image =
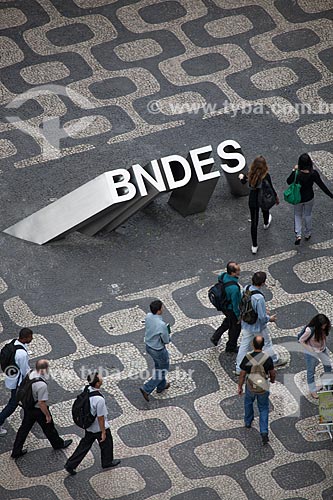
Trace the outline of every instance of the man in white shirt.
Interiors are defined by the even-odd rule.
[[[87,376],[89,386],[89,392],[96,392],[100,393],[89,398],[91,414],[96,417],[93,423],[85,430],[85,434],[71,457],[67,461],[65,465],[66,470],[71,476],[76,474],[75,468],[79,465],[91,448],[97,438],[101,452],[101,456],[102,468],[114,467],[120,464],[120,460],[113,457],[113,441],[107,417],[108,413],[104,398],[99,390],[103,382],[102,376],[96,372]]]
[[[41,379],[31,383],[31,390],[34,406],[28,408],[24,408],[24,417],[21,425],[17,433],[12,452],[11,457],[16,459],[26,454],[27,450],[23,448],[24,443],[31,429],[36,422],[40,425],[44,434],[54,449],[62,449],[66,448],[72,443],[72,439],[65,440],[60,437],[56,429],[47,403],[49,398],[48,390],[49,370],[49,364],[48,360],[38,360],[36,363],[36,369],[32,371],[29,375],[30,380]]]
[[[7,430],[2,427],[5,421],[17,408],[16,399],[16,395],[17,387],[19,386],[26,375],[30,371],[29,360],[29,355],[27,349],[27,345],[33,340],[33,333],[31,329],[27,328],[22,328],[19,333],[19,339],[14,341],[14,345],[16,350],[14,358],[14,366],[10,367],[13,368],[7,372],[5,380],[5,385],[7,389],[11,390],[11,396],[7,404],[0,413],[0,436],[4,436],[7,434]]]

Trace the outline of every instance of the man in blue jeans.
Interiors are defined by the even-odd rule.
[[[159,394],[170,387],[170,383],[166,382],[166,375],[169,369],[169,354],[166,346],[170,341],[170,335],[169,326],[162,320],[163,306],[161,300],[155,300],[150,305],[150,313],[147,314],[145,320],[145,337],[146,351],[153,359],[155,367],[153,377],[143,385],[140,389],[141,392],[146,401],[149,401],[149,395],[156,387]]]
[[[254,351],[246,355],[242,361],[240,366],[241,370],[239,378],[238,389],[238,394],[243,395],[243,385],[246,378],[245,400],[244,401],[245,415],[244,420],[246,429],[251,427],[254,416],[253,404],[256,398],[259,412],[259,424],[263,445],[265,445],[269,442],[268,433],[269,401],[269,381],[274,384],[276,375],[272,358],[266,353],[262,352],[265,342],[263,336],[256,336],[253,340]]]
[[[265,346],[264,350],[268,355],[272,357],[275,367],[284,365],[287,361],[287,358],[280,358],[273,344],[268,327],[268,322],[276,322],[276,315],[270,315],[266,309],[265,298],[263,294],[263,289],[266,283],[266,273],[261,271],[254,273],[252,277],[252,285],[248,286],[251,293],[251,301],[253,310],[257,315],[256,323],[250,324],[241,319],[241,330],[242,336],[236,361],[236,367],[235,374],[239,376],[240,370],[240,364],[246,354],[250,349],[253,339],[255,335],[261,335],[265,341]]]

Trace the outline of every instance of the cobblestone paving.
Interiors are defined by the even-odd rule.
[[[41,249],[1,235],[0,291],[2,302],[0,347],[22,326],[31,326],[35,333],[30,357],[49,357],[54,375],[50,387],[53,417],[62,434],[77,442],[82,434],[71,422],[70,410],[73,399],[82,386],[83,368],[103,367],[107,372],[104,388],[109,409],[117,457],[123,459],[120,468],[101,473],[98,447],[94,446],[72,479],[62,470],[65,459],[73,450],[53,452],[37,427],[27,440],[29,454],[15,463],[10,458],[11,446],[21,418],[18,410],[7,422],[8,435],[0,440],[0,499],[135,499],[174,500],[295,499],[333,499],[332,444],[326,434],[317,435],[317,403],[307,394],[303,357],[294,338],[305,321],[319,310],[332,318],[332,201],[319,192],[314,220],[317,232],[310,245],[292,248],[292,217],[290,207],[281,207],[280,216],[275,215],[266,248],[254,258],[249,258],[246,199],[237,202],[226,195],[222,213],[218,191],[205,215],[184,221],[160,200],[114,234],[92,240],[80,234]],[[279,189],[301,150],[309,150],[325,179],[333,181],[332,114],[321,112],[332,103],[332,2],[328,0],[252,0],[180,0],[176,1],[80,0],[0,1],[0,92],[4,116],[20,115],[22,131],[4,118],[0,123],[3,229],[109,168],[126,167],[124,158],[134,162],[184,150],[233,137],[239,140],[248,154],[268,151],[278,169],[271,174]],[[221,320],[207,300],[207,289],[216,274],[235,253],[242,267],[242,285],[259,269],[268,272],[268,307],[278,313],[278,323],[270,329],[278,350],[288,355],[288,366],[278,372],[278,381],[271,389],[270,446],[261,448],[257,416],[252,430],[243,429],[242,399],[237,396],[233,357],[224,353],[225,337],[218,348],[211,347],[209,337]],[[157,296],[163,300],[172,329],[170,390],[146,403],[139,392],[140,378],[152,365],[144,352],[142,323],[150,301]],[[50,117],[58,117],[68,135],[61,138],[59,151],[36,129]],[[264,116],[229,116],[235,106],[243,110],[251,105],[264,106]],[[311,106],[313,114],[301,113],[297,103]],[[53,92],[30,92],[45,85],[52,85]],[[0,407],[5,404],[8,394],[1,390]],[[190,106],[198,107],[195,114],[188,112]],[[238,233],[227,241],[235,226]]]

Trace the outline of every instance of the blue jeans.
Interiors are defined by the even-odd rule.
[[[169,369],[169,355],[168,351],[165,347],[161,350],[157,350],[153,349],[146,345],[146,350],[149,355],[153,358],[154,362],[154,368],[153,377],[147,382],[143,386],[144,391],[149,394],[156,388],[160,391],[164,390],[166,386],[166,376]]]
[[[272,357],[273,363],[275,363],[278,361],[279,357],[277,353],[274,348],[269,331],[266,326],[261,332],[253,333],[249,331],[242,329],[242,336],[236,361],[236,372],[240,373],[240,365],[247,353],[252,350],[252,342],[255,336],[260,335],[263,337],[265,342],[263,350],[267,354]]]
[[[245,415],[244,419],[245,425],[251,425],[254,417],[253,403],[257,397],[257,404],[259,412],[259,418],[260,434],[268,434],[268,427],[269,405],[269,390],[262,394],[256,394],[250,391],[246,385],[244,404],[245,411]]]
[[[0,427],[1,427],[7,418],[14,413],[18,405],[16,403],[16,389],[12,389],[11,392],[11,396],[7,404],[3,409],[0,414]]]
[[[307,381],[309,388],[310,392],[316,392],[317,390],[315,382],[315,369],[317,364],[320,360],[323,364],[324,368],[324,372],[328,373],[332,371],[332,368],[330,358],[328,354],[327,348],[322,352],[319,353],[315,352],[311,353],[307,351],[305,352],[305,356],[307,372]]]

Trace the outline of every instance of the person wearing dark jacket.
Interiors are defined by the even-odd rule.
[[[225,288],[225,292],[228,303],[226,314],[224,320],[219,328],[214,333],[210,339],[216,347],[223,333],[228,330],[229,339],[226,345],[226,352],[233,353],[238,353],[237,341],[239,337],[241,329],[239,305],[241,298],[241,291],[238,283],[240,272],[240,268],[239,264],[231,260],[227,265],[227,272],[223,272],[218,276],[218,280],[224,283],[233,282]]]
[[[248,175],[240,174],[239,178],[244,185],[248,181],[250,190],[249,199],[249,204],[251,219],[252,254],[256,254],[258,250],[257,232],[259,219],[260,199],[259,200],[263,180],[267,181],[271,187],[276,198],[276,205],[279,205],[279,199],[273,186],[271,178],[268,172],[268,166],[264,156],[260,156],[255,158],[250,167]],[[272,220],[272,216],[269,212],[269,210],[262,209],[264,223],[263,228],[267,230],[270,226]]]
[[[321,190],[331,198],[333,198],[333,194],[327,187],[322,180],[318,171],[313,168],[313,163],[310,157],[306,152],[299,157],[298,165],[294,167],[293,171],[288,177],[287,182],[289,185],[293,183],[295,179],[296,172],[298,170],[297,181],[301,186],[300,190],[301,202],[294,206],[294,221],[296,238],[295,245],[299,245],[302,237],[302,221],[304,218],[304,232],[305,240],[307,241],[311,238],[312,228],[312,212],[314,201],[314,197],[313,184],[316,183]]]

